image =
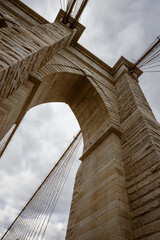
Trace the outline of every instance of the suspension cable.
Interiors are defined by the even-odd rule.
[[[142,55],[135,63],[131,72],[133,72],[138,68],[145,72],[159,72],[160,70],[160,37],[159,35],[156,39],[147,49]]]
[[[35,192],[28,202],[15,219],[1,239],[8,240],[16,239],[25,240],[29,239],[32,240],[40,240],[44,239],[44,236],[49,222],[64,185],[72,166],[80,145],[82,138],[81,132],[79,132],[72,142],[71,142],[66,150],[50,172]]]

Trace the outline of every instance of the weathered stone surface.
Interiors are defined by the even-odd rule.
[[[124,168],[127,188],[132,220],[133,235],[133,239],[150,239],[151,235],[159,230],[157,223],[159,216],[159,208],[160,204],[159,200],[160,192],[159,178],[160,174],[159,167],[160,158],[159,151],[160,138],[159,131],[159,123],[157,123],[149,106],[137,82],[133,77],[133,79],[126,73],[123,77],[118,80],[116,84],[117,93],[119,110],[121,122],[122,132],[121,140],[122,144]],[[126,98],[127,92],[129,98]]]
[[[7,95],[12,93],[24,80],[28,78],[29,73],[36,71],[39,67],[44,65],[52,56],[62,48],[63,48],[69,39],[71,32],[63,27],[58,23],[53,24],[37,25],[32,27],[24,28],[17,26],[10,28],[3,28],[0,30],[1,38],[1,53],[0,74],[1,78],[0,81],[2,85],[1,93],[0,97],[4,99]],[[5,81],[3,80],[5,76]]]
[[[100,239],[127,240],[131,239],[140,240],[152,240],[160,238],[160,179],[160,125],[156,120],[139,86],[138,81],[129,71],[131,64],[122,57],[112,68],[98,59],[76,42],[72,42],[75,32],[64,25],[58,19],[54,24],[49,23],[17,0],[0,0],[1,13],[13,19],[13,24],[0,29],[0,91],[1,96],[0,105],[0,139],[2,139],[12,126],[20,123],[27,110],[37,105],[48,102],[64,102],[68,104],[76,116],[82,131],[84,142],[84,150],[81,165],[77,173],[66,238],[68,240],[95,240]],[[80,25],[77,31],[81,31]]]

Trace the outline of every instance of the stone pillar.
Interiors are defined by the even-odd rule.
[[[18,121],[18,114],[22,115],[21,110],[25,115],[24,108],[27,112],[26,104],[28,104],[28,99],[31,89],[35,90],[32,94],[33,96],[36,90],[33,86],[33,82],[30,82],[29,78],[30,74],[34,72],[39,68],[43,66],[59,51],[64,48],[67,43],[72,35],[73,31],[63,25],[57,20],[55,23],[41,24],[30,27],[25,28],[20,26],[7,27],[0,29],[1,41],[1,48],[0,71],[0,141],[12,126],[14,124]]]
[[[66,237],[67,240],[84,240],[88,239],[93,240],[102,239],[100,240],[108,239],[119,240],[132,239],[132,234],[128,202],[122,160],[122,153],[120,139],[120,134],[113,129],[108,131],[108,134],[106,134],[106,138],[98,145],[95,148],[88,156],[82,156],[82,162],[77,174],[69,221],[67,234]]]
[[[31,72],[35,72],[38,68],[42,67],[47,62],[59,51],[64,47],[71,36],[72,30],[63,26],[60,22],[56,22],[52,24],[43,24],[25,28],[19,26],[9,27],[4,28],[0,29],[1,41],[1,48],[0,71],[0,100],[5,98],[15,90],[21,84],[26,80]]]
[[[135,240],[143,239],[148,240],[160,239],[160,179],[159,181],[160,173],[160,137],[159,124],[156,120],[140,88],[137,79],[131,75],[127,71],[123,71],[120,76],[116,80],[116,88],[121,128],[122,133],[121,138],[123,162],[130,208],[132,220],[133,238]]]

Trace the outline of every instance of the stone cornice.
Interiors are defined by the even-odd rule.
[[[126,74],[130,77],[136,80],[137,81],[138,81],[137,77],[136,77],[128,71],[127,70],[123,70],[115,79],[114,83],[116,86],[116,84],[122,76]]]
[[[110,73],[111,75],[112,73],[112,68],[107,64],[93,54],[88,50],[78,43],[74,44],[72,44],[78,51],[83,52],[83,54],[89,58],[102,68],[106,71]]]
[[[115,134],[120,137],[121,135],[121,134],[120,130],[116,129],[116,128],[112,126],[110,127],[109,127],[105,133],[95,142],[93,144],[88,150],[84,152],[80,159],[81,160],[83,161],[88,155],[94,151],[94,149],[98,147],[109,135],[113,133],[114,134]]]
[[[114,81],[109,77],[106,76],[104,72],[103,74],[102,70],[101,72],[100,69],[97,69],[91,65],[91,64],[87,62],[87,58],[91,60],[92,62],[93,60],[93,63],[97,64],[97,66],[105,70],[103,71],[106,71],[106,75],[108,71],[108,73],[112,78],[112,76],[109,71],[106,70],[108,69],[104,69],[96,60],[95,62],[96,56],[95,59],[91,58],[82,51],[81,50],[82,56],[83,54],[86,58],[86,60],[83,59],[79,56],[75,54],[72,50],[72,49],[67,47],[65,50],[67,52],[80,61],[84,64],[85,64],[85,66],[89,68],[105,79],[107,80],[105,81],[107,81],[114,85]],[[71,46],[78,51],[80,50],[78,49],[76,49],[78,48]],[[84,48],[85,50],[89,52],[88,50]]]
[[[122,55],[113,67],[112,70],[112,74],[115,75],[119,70],[122,66],[126,66],[127,67],[129,72],[131,72],[131,71],[133,68],[134,64],[132,63],[124,57]],[[134,72],[135,73],[137,78],[143,73],[140,69],[137,68]]]

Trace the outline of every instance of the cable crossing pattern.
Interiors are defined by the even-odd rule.
[[[2,240],[40,240],[44,239],[44,236],[49,222],[52,214],[54,210],[65,182],[73,164],[74,160],[75,160],[82,141],[82,135],[81,130],[74,139],[69,145],[59,160],[44,180],[41,184],[28,202],[8,229],[1,239]]]

